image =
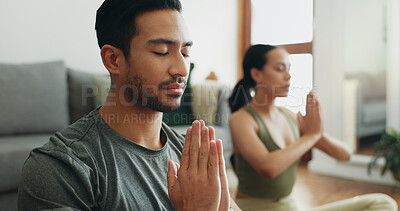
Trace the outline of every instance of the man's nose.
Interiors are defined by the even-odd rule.
[[[185,58],[182,54],[178,54],[180,55],[176,55],[171,63],[170,69],[169,71],[170,75],[181,77],[187,77],[189,73],[189,68],[190,64],[189,60]]]

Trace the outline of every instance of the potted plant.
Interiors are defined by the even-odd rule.
[[[378,158],[382,157],[384,159],[385,163],[381,171],[381,175],[384,175],[388,168],[392,173],[394,178],[398,181],[400,181],[400,137],[396,130],[392,129],[388,132],[384,131],[382,135],[380,140],[376,143],[375,143],[373,148],[374,152],[374,156],[371,160],[368,165],[368,174],[371,174],[371,170],[374,165],[376,165]]]

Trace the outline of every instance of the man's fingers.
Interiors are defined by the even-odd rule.
[[[214,143],[216,143],[218,156],[219,174],[221,176],[225,176],[225,161],[223,155],[223,147],[221,139],[219,139]]]
[[[225,163],[225,162],[223,154],[223,146],[221,138],[216,141],[219,163],[218,162],[219,168],[219,174],[221,186],[221,200],[219,210],[225,210],[229,208],[230,206],[230,197],[227,178],[226,174]]]
[[[168,191],[171,192],[171,190],[174,186],[177,180],[177,174],[178,172],[174,161],[170,160],[168,162],[167,182],[168,184]]]
[[[178,173],[179,175],[180,165],[178,163],[174,162],[173,162],[175,165]]]
[[[201,128],[205,126],[205,121],[204,120],[200,120],[199,119]]]
[[[208,177],[210,178],[214,177],[218,177],[219,173],[219,168],[218,164],[219,160],[218,159],[218,155],[216,143],[215,141],[210,141],[210,150],[208,164]]]
[[[221,138],[220,140],[219,138],[216,142],[218,157],[219,161],[218,163],[219,169],[219,173],[221,180],[221,187],[222,189],[227,188],[226,173],[225,166],[225,162],[223,154],[223,146]]]
[[[209,128],[209,140],[215,140],[215,129],[211,126],[207,128]]]
[[[189,170],[193,175],[197,174],[198,166],[198,159],[200,144],[200,139],[201,135],[200,133],[201,127],[200,129],[201,124],[199,121],[195,120],[192,125],[190,146],[190,150],[189,155],[190,153],[189,160]]]
[[[205,126],[200,130],[202,131],[201,138],[201,142],[199,158],[199,168],[200,174],[207,174],[207,166],[209,154],[209,128]]]
[[[187,170],[189,166],[189,160],[190,160],[189,156],[191,141],[191,136],[192,127],[189,127],[187,130],[185,138],[185,142],[182,150],[182,154],[181,161],[182,169]]]

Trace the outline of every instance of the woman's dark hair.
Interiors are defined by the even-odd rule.
[[[125,57],[129,57],[130,43],[131,39],[137,34],[137,29],[135,25],[136,16],[145,12],[159,10],[169,10],[167,9],[175,10],[181,13],[182,8],[179,0],[105,0],[97,11],[95,27],[97,35],[99,48],[102,48],[104,45],[109,44],[117,48],[121,49]]]
[[[263,67],[267,62],[267,58],[266,54],[273,49],[278,48],[277,46],[258,44],[259,45],[254,45],[249,48],[246,52],[243,61],[243,73],[244,77],[237,83],[229,99],[229,105],[232,113],[238,110],[245,105],[251,100],[250,89],[256,86],[255,82],[252,78],[250,72],[251,68],[255,68],[261,71]]]

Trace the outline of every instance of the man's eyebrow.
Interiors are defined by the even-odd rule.
[[[173,45],[177,44],[177,41],[167,40],[169,39],[159,38],[161,39],[157,39],[149,40],[148,43],[151,44],[162,44]],[[192,46],[193,44],[193,42],[192,41],[188,41],[183,44],[184,47],[188,46]]]

